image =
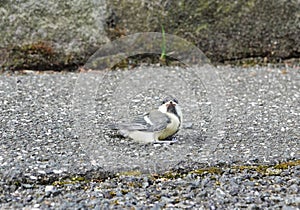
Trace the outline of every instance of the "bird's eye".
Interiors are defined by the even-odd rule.
[[[178,104],[178,100],[175,98],[174,97],[173,101]]]
[[[164,99],[161,104],[164,104],[168,102],[168,100],[166,99]]]

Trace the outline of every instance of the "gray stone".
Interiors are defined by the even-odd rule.
[[[65,64],[69,65],[72,62],[82,62],[82,57],[92,53],[91,50],[108,41],[104,29],[104,25],[106,14],[106,1],[102,0],[96,1],[78,1],[74,2],[56,1],[40,1],[28,0],[20,1],[15,0],[11,1],[2,1],[0,7],[0,13],[2,18],[0,34],[0,45],[1,49],[0,68],[3,63],[5,67],[20,68],[30,65],[21,60],[26,58],[26,54],[30,54],[27,57],[32,63],[31,67],[50,69],[56,66]],[[5,55],[16,60],[11,59],[5,60]],[[14,54],[10,51],[14,49]]]

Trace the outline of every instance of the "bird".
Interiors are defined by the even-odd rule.
[[[143,143],[172,143],[177,140],[174,136],[180,129],[182,125],[182,112],[177,99],[168,97],[162,101],[161,105],[157,109],[136,117],[134,120],[128,123],[119,123],[114,126],[114,130],[118,130],[120,134],[124,137],[128,137],[136,142]]]

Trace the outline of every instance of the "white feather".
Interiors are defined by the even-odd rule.
[[[148,116],[144,116],[144,120],[151,125],[153,125],[153,124],[149,118]]]

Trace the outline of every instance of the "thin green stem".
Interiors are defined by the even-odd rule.
[[[165,31],[163,25],[161,25],[162,31],[162,39],[161,52],[162,50],[160,58],[161,60],[165,61],[166,57],[166,46]]]

